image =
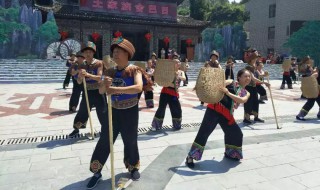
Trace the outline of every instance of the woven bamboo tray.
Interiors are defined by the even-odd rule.
[[[176,74],[175,69],[175,61],[167,59],[161,59],[157,61],[157,64],[154,73],[154,77],[155,81],[158,85],[166,87],[172,85]]]
[[[197,80],[196,85],[196,93],[200,101],[213,104],[219,102],[223,97],[224,95],[225,94],[218,89],[222,86],[225,87],[225,71],[222,69],[218,68],[206,67],[202,67],[200,70]]]
[[[304,97],[309,98],[317,98],[319,93],[319,88],[318,83],[316,78],[312,76],[308,77],[302,77],[301,80],[301,90]]]

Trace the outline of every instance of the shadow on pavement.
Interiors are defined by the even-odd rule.
[[[295,123],[309,123],[316,124],[320,124],[320,120],[316,119],[306,119],[305,121],[301,121],[297,120],[293,122]]]
[[[144,141],[149,140],[156,139],[166,136],[168,136],[168,133],[165,131],[169,131],[169,129],[161,129],[163,130],[153,131],[149,131],[142,135],[138,135],[138,141]]]
[[[64,111],[55,111],[48,114],[51,116],[63,116],[73,114],[73,113],[66,110],[62,110]]]
[[[76,182],[66,186],[60,189],[61,190],[74,190],[87,189],[86,186],[89,181],[92,178],[90,177],[86,179],[85,180]],[[111,184],[111,178],[107,178],[109,179],[104,179],[100,180],[96,187],[95,186],[94,190],[110,190],[112,189]],[[120,173],[116,175],[115,176],[115,180],[116,186],[115,186],[117,189],[117,183],[121,177],[128,178],[130,177],[128,173]],[[104,177],[105,176],[101,177],[104,178]]]
[[[171,167],[169,170],[179,175],[184,176],[194,176],[198,175],[215,174],[225,173],[229,171],[230,169],[235,167],[240,164],[241,164],[241,162],[230,160],[224,157],[221,161],[213,160],[207,160],[196,162],[195,163],[195,167],[192,169],[190,169],[186,166]]]
[[[70,145],[77,143],[82,143],[90,141],[87,137],[80,137],[82,138],[69,139],[59,140],[55,140],[42,143],[38,145],[37,144],[37,148],[42,148],[53,149],[59,147]]]

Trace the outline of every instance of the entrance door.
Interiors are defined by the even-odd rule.
[[[147,32],[148,31],[138,32],[133,32],[121,31],[124,38],[128,40],[133,44],[135,48],[135,52],[134,57],[130,60],[141,61],[147,61],[149,58],[149,51],[150,43],[146,40],[144,36]]]
[[[100,37],[96,40],[98,41],[94,41],[91,35],[88,35],[88,40],[92,42],[96,45],[96,52],[94,56],[94,57],[98,59],[102,59],[103,56],[102,51],[102,40],[103,38],[100,34]]]
[[[167,45],[165,44],[163,39],[159,39],[158,42],[158,57],[162,56],[161,55],[161,51],[163,47],[165,51],[165,59],[168,59],[168,55],[169,43]]]

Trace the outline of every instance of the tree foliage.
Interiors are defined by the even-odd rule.
[[[29,28],[27,25],[19,23],[19,8],[9,8],[7,9],[0,7],[0,43],[6,43],[10,41],[10,38],[13,32],[16,31],[25,31],[30,30],[30,26]]]
[[[205,16],[207,11],[207,1],[205,0],[190,0],[190,17],[191,17],[198,20],[205,20]]]
[[[319,51],[320,43],[320,21],[308,21],[310,22],[306,22],[304,26],[299,30],[291,35],[291,36],[283,46],[291,49],[291,54],[292,54],[299,57],[303,57],[307,55],[311,56],[316,62],[319,66],[320,56],[320,49]]]
[[[44,40],[46,43],[50,43],[56,41],[60,38],[58,31],[58,26],[57,26],[55,21],[53,20],[48,20],[43,24],[41,25],[34,36],[34,38],[35,40],[40,39]]]
[[[216,4],[215,6],[211,7],[210,14],[210,18],[209,18],[213,27],[221,27],[225,25],[234,25],[239,23],[242,24],[249,18],[249,14],[245,11],[245,9],[244,5],[238,4]]]
[[[179,7],[178,10],[178,15],[187,16],[190,14],[190,9],[186,7]]]

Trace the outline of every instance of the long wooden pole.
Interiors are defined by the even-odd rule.
[[[89,103],[87,90],[85,76],[83,79],[84,90],[85,94],[86,102],[88,113],[90,125],[92,139],[94,139],[94,135],[92,123],[91,114]]]
[[[108,108],[108,113],[109,129],[109,133],[110,151],[111,169],[111,176],[112,182],[111,180],[112,186],[112,190],[115,190],[115,181],[114,164],[114,158],[113,141],[113,130],[112,113],[112,104],[111,95],[108,94],[107,96]]]
[[[269,91],[271,100],[273,108],[273,110],[274,114],[277,127],[277,129],[281,129],[281,126],[280,128],[278,122],[275,108],[272,94],[271,87],[270,86],[268,87]],[[267,79],[267,80],[270,85],[269,80],[269,76],[268,74]]]

